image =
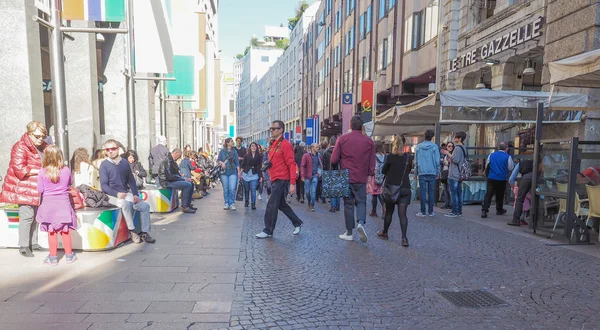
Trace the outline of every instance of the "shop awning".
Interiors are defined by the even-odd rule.
[[[438,99],[438,94],[431,94],[431,95],[404,106],[396,107],[394,106],[376,117],[374,124],[372,136],[391,136],[395,134],[402,134],[407,135],[422,134],[429,129],[434,129],[440,118],[440,103]],[[441,127],[443,132],[451,132],[465,130],[467,125],[445,125]]]
[[[492,107],[515,108],[525,108],[536,109],[538,103],[543,102],[545,108],[551,107],[554,110],[581,110],[588,107],[588,96],[583,94],[551,93],[545,92],[510,90],[485,90],[460,90],[444,92],[440,93],[440,101],[442,107],[464,107],[485,108]]]
[[[550,83],[562,86],[600,88],[600,49],[596,50],[590,51],[574,56],[560,60],[548,63],[550,74]]]
[[[160,0],[134,0],[134,32],[135,60],[136,72],[151,73],[173,73],[174,69],[173,58],[173,50],[166,12]]]

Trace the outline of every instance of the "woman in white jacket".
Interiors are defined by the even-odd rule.
[[[74,151],[73,156],[71,162],[72,176],[73,186],[77,187],[83,184],[100,190],[99,175],[98,169],[92,165],[90,160],[90,156],[86,148],[79,148]]]

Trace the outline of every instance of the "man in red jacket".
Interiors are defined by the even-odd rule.
[[[271,238],[277,221],[278,210],[280,210],[291,220],[294,227],[293,235],[298,235],[301,231],[301,227],[303,223],[298,217],[286,201],[287,193],[294,194],[296,190],[296,165],[293,148],[289,141],[285,140],[283,136],[284,128],[284,122],[277,120],[272,123],[270,130],[272,139],[268,151],[268,161],[270,165],[268,172],[271,182],[272,192],[267,204],[264,219],[265,225],[265,229],[256,235],[257,239]]]
[[[20,140],[16,142],[12,148],[9,166],[0,195],[0,202],[15,204],[19,204],[19,251],[22,256],[27,257],[34,257],[32,250],[40,251],[44,249],[38,243],[38,225],[34,221],[36,212],[40,202],[40,195],[37,190],[37,179],[39,171],[42,166],[42,155],[43,151],[47,145],[44,140],[47,135],[47,130],[44,124],[36,121],[33,121],[27,124],[27,131]]]

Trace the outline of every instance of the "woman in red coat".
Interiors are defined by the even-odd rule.
[[[37,190],[37,177],[42,164],[42,153],[47,144],[44,141],[47,134],[47,130],[44,124],[36,121],[32,121],[27,126],[27,132],[23,135],[21,139],[14,144],[11,151],[11,158],[0,196],[0,202],[19,204],[19,251],[22,256],[29,257],[34,257],[32,250],[42,250],[42,248],[38,243],[38,239],[37,224],[34,222],[35,214],[40,203],[40,195]]]

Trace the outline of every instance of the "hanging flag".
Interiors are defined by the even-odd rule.
[[[362,107],[361,116],[364,123],[372,121],[374,100],[374,82],[372,81],[363,80],[362,84],[361,102],[361,109]]]
[[[124,22],[126,17],[125,10],[125,0],[63,0],[63,18],[66,20],[76,20],[99,21]]]
[[[352,116],[353,112],[353,94],[351,93],[343,93],[342,96],[342,104],[341,108],[342,112],[342,134],[348,133],[347,132],[350,127],[350,120]]]

